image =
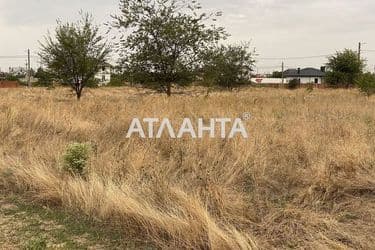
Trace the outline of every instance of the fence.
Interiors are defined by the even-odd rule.
[[[5,80],[1,81],[0,79],[0,88],[15,88],[19,87],[19,83],[16,81],[9,81]]]

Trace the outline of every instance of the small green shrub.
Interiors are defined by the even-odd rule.
[[[120,75],[113,75],[111,76],[111,80],[108,84],[107,87],[119,87],[127,85],[125,83],[124,76]]]
[[[313,84],[309,84],[306,89],[307,92],[309,93],[313,92],[314,88]]]
[[[358,87],[362,93],[363,93],[369,97],[374,94],[375,94],[375,75],[370,73],[365,73],[358,78],[356,82]]]
[[[47,249],[47,244],[46,240],[40,237],[39,238],[33,239],[29,241],[28,241],[24,247],[25,250],[43,250]]]
[[[87,81],[85,86],[89,88],[97,88],[99,87],[99,83],[100,83],[98,79],[92,78]]]
[[[289,81],[288,84],[288,89],[297,89],[295,88],[299,87],[300,83],[298,79],[293,79]]]
[[[64,160],[64,170],[72,174],[83,175],[84,175],[87,166],[88,158],[89,160],[90,147],[88,144],[80,143],[75,143],[71,144],[67,147],[66,152],[63,158]]]

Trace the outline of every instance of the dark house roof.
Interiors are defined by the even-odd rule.
[[[299,69],[289,69],[285,71],[284,72],[284,77],[323,77],[325,76],[325,72],[321,70],[313,68],[304,68],[304,69],[297,70]]]

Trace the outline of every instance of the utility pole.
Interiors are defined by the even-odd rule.
[[[361,54],[362,44],[363,43],[359,42],[358,49],[358,61],[362,60],[361,59]]]
[[[28,87],[31,87],[31,74],[30,59],[30,49],[28,49],[28,51],[26,52],[28,52],[27,67],[27,83]]]
[[[28,72],[28,76],[27,80],[28,82],[28,87],[31,87],[31,66],[30,53],[30,49],[28,49],[28,66],[27,68]]]
[[[282,83],[284,86],[284,62],[282,62],[282,72],[281,70],[282,78]]]

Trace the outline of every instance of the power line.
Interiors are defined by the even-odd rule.
[[[256,59],[263,60],[295,60],[306,59],[319,58],[328,57],[333,55],[335,54],[328,54],[324,55],[309,56],[293,57],[287,57],[271,58],[258,58]]]
[[[23,55],[17,55],[13,56],[0,56],[0,59],[22,59],[27,58],[27,55],[21,56]]]
[[[296,60],[307,59],[320,58],[332,56],[335,54],[326,54],[324,55],[309,56],[293,57],[279,57],[261,58],[262,57],[256,59],[260,60]],[[375,52],[375,50],[361,50],[361,52]]]
[[[281,65],[277,65],[273,66],[262,66],[256,67],[259,69],[266,69],[279,68],[280,66]]]
[[[28,57],[28,55],[15,55],[11,56],[0,56],[0,59],[27,59]],[[31,58],[37,58],[37,56],[30,55]]]

